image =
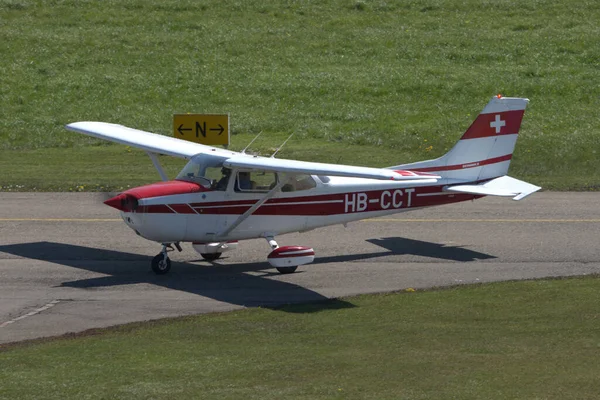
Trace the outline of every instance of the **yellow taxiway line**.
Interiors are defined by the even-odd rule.
[[[361,220],[361,222],[453,222],[460,223],[464,222],[497,223],[599,223],[600,219],[453,219],[449,218],[439,219],[409,219],[381,218],[377,218],[373,219]]]
[[[90,218],[0,218],[0,222],[109,222],[124,221],[121,219],[112,219]]]
[[[367,222],[371,223],[384,222],[429,222],[458,223],[470,222],[483,223],[600,223],[600,219],[462,219],[444,218],[440,219],[428,218],[413,219],[407,218],[403,219],[399,218],[376,218],[360,220],[360,222]],[[119,218],[110,219],[108,218],[0,218],[0,222],[118,222],[123,220]]]

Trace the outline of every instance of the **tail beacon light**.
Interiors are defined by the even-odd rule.
[[[313,262],[315,254],[313,248],[302,246],[283,246],[285,247],[280,247],[272,251],[268,256],[268,261],[270,265],[277,268],[298,266]]]

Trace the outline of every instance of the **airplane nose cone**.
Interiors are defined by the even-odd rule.
[[[125,193],[122,193],[105,201],[104,200],[104,204],[124,212],[130,212],[135,210],[138,206],[138,202],[136,198]]]

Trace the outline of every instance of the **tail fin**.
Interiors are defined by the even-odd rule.
[[[437,159],[390,167],[396,169],[435,173],[441,176],[447,183],[482,181],[506,175],[507,173],[528,99],[520,98],[510,98],[498,96],[493,97],[455,146],[443,156]]]

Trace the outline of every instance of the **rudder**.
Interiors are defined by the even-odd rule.
[[[457,181],[464,181],[469,182],[490,179],[506,175],[508,170],[518,135],[525,109],[529,100],[524,98],[513,98],[494,96],[452,149],[443,156],[437,159],[396,166],[389,168],[434,173],[440,175],[446,182]]]

